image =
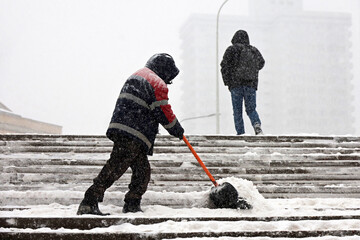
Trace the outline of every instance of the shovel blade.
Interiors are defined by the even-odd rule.
[[[239,199],[238,193],[234,186],[227,182],[224,182],[224,183],[212,188],[211,190],[210,197],[211,200],[217,208],[237,208],[238,199]]]

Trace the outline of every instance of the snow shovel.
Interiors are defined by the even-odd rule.
[[[183,136],[183,139],[203,169],[210,179],[214,185],[211,189],[210,198],[214,204],[217,208],[238,208],[239,206],[239,200],[238,193],[235,187],[229,183],[227,182],[224,183],[219,185],[211,174],[206,167],[189,142],[185,136]]]

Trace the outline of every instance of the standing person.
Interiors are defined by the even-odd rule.
[[[141,211],[140,204],[143,195],[146,191],[150,178],[150,166],[147,155],[152,155],[154,143],[158,129],[159,123],[172,135],[180,139],[183,137],[184,130],[174,114],[168,101],[168,89],[167,84],[171,84],[173,79],[178,75],[179,71],[173,59],[169,54],[161,53],[153,56],[148,60],[144,68],[140,69],[128,78],[123,87],[117,100],[110,124],[106,134],[108,138],[114,142],[113,149],[109,159],[91,185],[87,190],[77,212],[78,215],[86,214],[105,215],[99,209],[98,202],[102,202],[106,189],[122,176],[129,167],[133,170],[129,190],[125,195],[123,213]]]
[[[243,99],[245,104],[245,109],[253,127],[256,135],[263,134],[261,127],[261,122],[258,114],[256,110],[256,93],[258,86],[258,72],[264,67],[265,61],[258,49],[250,44],[249,38],[247,32],[243,30],[239,30],[234,35],[232,39],[232,45],[227,48],[224,54],[221,64],[221,71],[224,83],[229,89],[231,94],[235,127],[238,135],[244,134],[245,132],[242,114]]]

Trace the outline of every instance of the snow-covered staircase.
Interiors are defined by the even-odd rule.
[[[234,176],[252,181],[265,198],[319,197],[351,197],[360,198],[360,137],[289,136],[189,136],[189,140],[214,177],[218,179]],[[78,203],[84,192],[90,185],[108,158],[112,148],[112,142],[102,136],[15,135],[0,135],[0,168],[1,172],[0,183],[0,205],[46,204],[54,202],[62,204],[69,204]],[[161,193],[165,191],[182,193],[207,190],[212,184],[187,147],[184,142],[169,136],[158,136],[156,143],[154,156],[149,157],[152,169],[151,181],[149,185],[149,190]],[[114,204],[122,204],[117,193],[126,191],[130,180],[130,170],[109,190],[110,194],[105,200]],[[167,205],[186,205],[186,202],[161,199],[159,203]],[[157,199],[149,198],[147,204],[156,204]]]
[[[230,177],[240,178],[252,181],[261,194],[268,199],[322,198],[327,199],[333,198],[360,199],[360,137],[342,136],[195,136],[187,136],[190,142],[215,178],[220,179]],[[0,207],[2,211],[26,208],[30,205],[35,205],[57,203],[64,208],[80,202],[85,191],[109,157],[113,144],[103,136],[47,135],[0,135]],[[196,207],[197,197],[196,192],[209,190],[212,184],[187,147],[183,142],[173,137],[161,135],[157,137],[154,155],[149,158],[152,169],[151,182],[142,202],[143,206],[161,205],[175,209],[192,207]],[[104,234],[82,231],[65,233],[47,232],[12,234],[10,230],[0,231],[0,238],[23,239],[152,239],[206,237],[213,238],[224,236],[233,237],[257,237],[266,236],[275,238],[280,237],[288,238],[326,236],[349,236],[360,235],[360,231],[343,230],[339,231],[304,230],[294,231],[271,231],[262,228],[258,231],[244,232],[239,231],[198,233],[192,232],[165,234],[148,234],[118,233]],[[43,217],[38,217],[20,219],[4,217],[0,218],[0,228],[29,228],[36,229],[42,227],[56,228],[70,226],[75,229],[84,229],[80,226],[85,222],[88,229],[122,223],[141,224],[154,224],[169,221],[179,222],[190,221],[204,222],[223,221],[255,222],[306,221],[306,216],[289,216],[283,219],[279,216],[259,217],[230,218],[225,216],[204,218],[198,217],[182,218],[132,218],[127,219],[122,217],[86,219],[86,217],[60,218],[53,217],[49,220]],[[103,205],[112,205],[122,206],[124,194],[130,181],[130,170],[106,192]],[[339,222],[346,211],[345,218],[360,219],[360,206],[354,208],[344,206],[339,209],[333,209],[339,212],[338,216],[315,214],[312,221],[329,218]]]

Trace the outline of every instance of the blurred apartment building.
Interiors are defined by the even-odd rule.
[[[17,134],[26,133],[49,134],[62,134],[62,127],[57,125],[47,123],[38,121],[23,117],[19,115],[14,113],[8,108],[0,102],[0,134]]]
[[[219,63],[235,32],[240,29],[248,31],[250,38],[250,43],[258,48],[262,53],[266,61],[265,68],[259,72],[258,111],[263,124],[263,129],[266,134],[292,134],[307,133],[330,134],[349,134],[354,132],[353,102],[351,36],[351,15],[343,13],[309,12],[302,9],[302,1],[296,0],[250,0],[249,5],[249,15],[239,16],[221,15],[219,25]],[[216,15],[192,15],[183,26],[180,34],[182,39],[182,60],[183,106],[180,114],[183,119],[199,116],[207,116],[216,112],[216,58]],[[220,73],[220,134],[235,134],[230,93],[224,85]],[[193,134],[214,134],[216,130],[215,116],[189,120],[182,123],[187,132]],[[245,113],[244,118],[247,134],[254,134],[253,130]]]

